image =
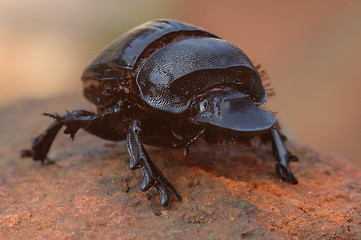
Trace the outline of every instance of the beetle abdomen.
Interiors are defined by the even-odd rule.
[[[258,73],[246,55],[238,48],[232,44],[222,39],[206,37],[190,37],[173,42],[159,49],[148,58],[141,67],[137,76],[137,82],[142,98],[152,107],[174,113],[180,113],[187,109],[192,99],[198,94],[212,87],[219,86],[232,86],[246,90],[248,86],[255,86],[258,91],[264,91],[260,81]],[[251,91],[247,94],[256,94]]]

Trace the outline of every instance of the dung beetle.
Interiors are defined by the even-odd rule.
[[[267,93],[262,83],[259,72],[249,59],[238,47],[203,29],[174,20],[157,20],[148,22],[129,31],[113,42],[98,55],[83,72],[82,79],[84,86],[83,92],[85,97],[97,106],[97,113],[81,110],[76,110],[63,115],[44,113],[56,120],[42,134],[32,140],[32,148],[21,152],[23,157],[31,157],[44,163],[51,145],[58,131],[65,125],[65,132],[73,138],[78,130],[82,129],[101,138],[114,141],[126,140],[126,144],[130,157],[130,170],[141,169],[143,176],[140,190],[146,191],[153,186],[158,190],[161,205],[168,206],[172,192],[181,200],[180,194],[155,165],[142,144],[170,148],[183,148],[187,156],[189,146],[199,138],[203,138],[210,143],[237,143],[248,144],[253,137],[260,136],[264,142],[272,142],[277,174],[281,182],[286,181],[296,185],[297,181],[289,167],[289,161],[296,161],[297,157],[291,154],[284,146],[285,137],[281,134],[273,114],[258,107],[267,100]]]

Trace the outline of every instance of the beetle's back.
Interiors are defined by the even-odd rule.
[[[145,49],[148,48],[151,43],[169,34],[174,34],[174,37],[179,34],[197,35],[206,36],[214,35],[197,27],[172,20],[157,20],[155,21],[151,21],[137,27],[129,31],[117,39],[102,51],[90,65],[109,64],[119,67],[129,69],[133,69],[134,66],[138,58]]]
[[[108,92],[115,88],[122,96],[121,92],[128,93],[138,89],[132,89],[132,83],[134,75],[134,69],[148,58],[153,52],[167,44],[176,40],[193,36],[208,36],[218,38],[214,34],[197,27],[172,20],[154,20],[146,23],[127,32],[117,39],[103,50],[88,66],[83,73],[82,78],[84,85],[84,94],[86,98],[94,103],[98,106],[105,102],[105,95],[115,95]],[[119,81],[116,83],[109,83],[110,80]]]

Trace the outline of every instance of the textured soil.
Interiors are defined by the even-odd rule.
[[[141,172],[128,170],[129,157],[123,142],[115,143],[104,141],[80,131],[72,144],[69,137],[59,134],[51,150],[50,157],[57,163],[45,165],[26,159],[20,159],[19,150],[29,147],[29,139],[45,129],[52,120],[39,116],[43,111],[64,113],[64,109],[72,110],[77,107],[92,108],[74,94],[51,99],[22,101],[7,107],[0,109],[0,239],[163,239],[361,239],[361,171],[343,160],[321,153],[295,143],[288,143],[289,148],[300,160],[290,165],[299,181],[299,185],[281,184],[276,175],[270,146],[262,146],[255,142],[251,148],[245,148],[237,145],[229,146],[210,146],[201,141],[192,147],[189,158],[183,158],[182,152],[147,148],[154,162],[181,193],[183,201],[174,200],[171,205],[165,208],[160,205],[156,191],[152,189],[145,193],[140,190]]]

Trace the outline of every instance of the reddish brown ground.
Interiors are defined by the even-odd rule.
[[[68,138],[60,134],[51,151],[50,155],[57,163],[43,166],[30,160],[20,160],[18,153],[20,149],[28,147],[30,137],[41,132],[51,121],[38,115],[44,111],[63,113],[63,109],[74,109],[80,100],[72,94],[61,98],[57,98],[46,101],[23,101],[0,110],[0,159],[0,239],[77,239],[81,238],[104,239],[260,239],[360,239],[361,231],[361,171],[343,161],[296,144],[289,144],[289,149],[299,156],[300,161],[291,166],[300,183],[297,185],[281,184],[277,179],[269,146],[255,146],[247,150],[239,146],[225,147],[211,147],[201,142],[191,149],[190,159],[185,159],[177,152],[158,151],[154,148],[149,148],[149,152],[154,161],[182,194],[183,201],[174,201],[170,207],[164,208],[159,204],[158,197],[154,189],[144,193],[139,190],[141,175],[139,171],[129,171],[128,166],[128,156],[123,143],[110,144],[80,131],[73,144]]]

